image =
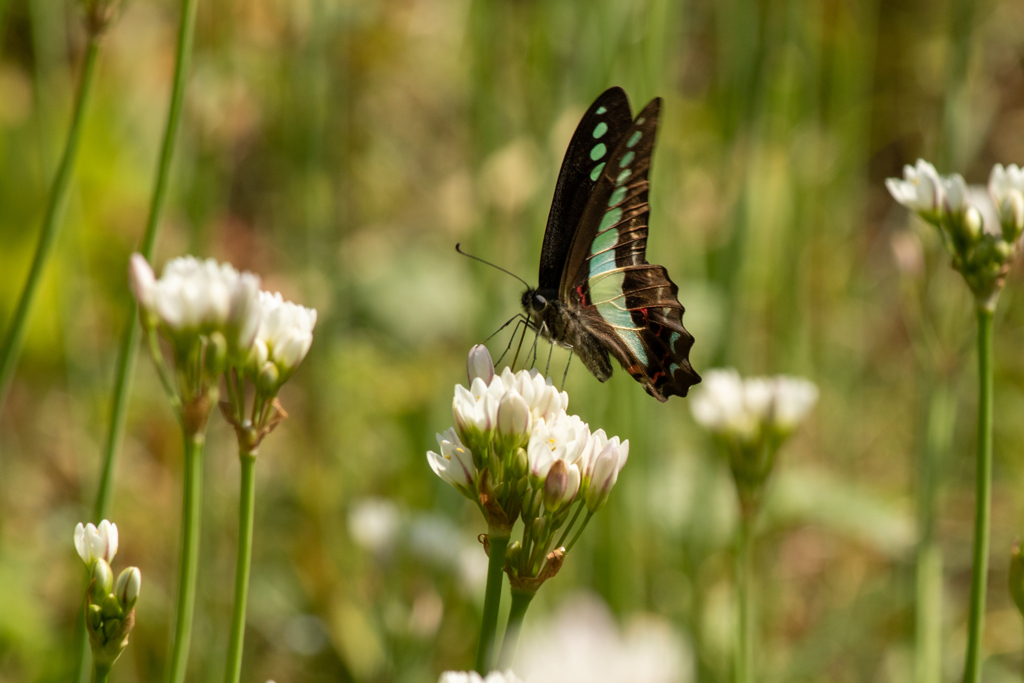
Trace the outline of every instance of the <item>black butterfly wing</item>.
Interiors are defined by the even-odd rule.
[[[650,394],[662,402],[672,395],[686,396],[690,386],[700,382],[700,377],[691,367],[688,356],[694,340],[682,323],[684,308],[677,299],[678,288],[670,279],[664,267],[648,263],[645,256],[649,214],[649,172],[657,127],[660,99],[655,99],[644,108],[623,136],[600,173],[573,238],[559,289],[561,299],[579,312],[578,319]]]
[[[574,232],[587,205],[588,200],[604,166],[619,140],[633,123],[628,100],[624,91],[617,86],[607,90],[596,99],[580,121],[568,147],[561,166],[546,226],[541,256],[538,290],[557,292],[563,274]]]

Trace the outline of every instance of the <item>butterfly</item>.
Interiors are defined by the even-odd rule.
[[[531,327],[554,343],[571,349],[602,383],[612,375],[611,356],[654,397],[663,402],[671,395],[683,396],[702,379],[692,368],[688,356],[694,340],[682,323],[684,308],[677,299],[678,289],[663,266],[649,264],[645,258],[649,211],[649,174],[661,99],[654,99],[633,119],[627,97],[622,88],[614,87],[601,94],[583,116],[571,140],[561,166],[544,235],[537,288],[528,288],[521,301]]]

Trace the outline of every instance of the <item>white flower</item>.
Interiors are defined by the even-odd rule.
[[[622,628],[599,596],[576,595],[560,601],[560,605],[551,616],[528,623],[519,652],[518,667],[530,683],[689,683],[694,680],[692,654],[687,644],[668,620],[652,614],[633,613]]]
[[[174,333],[193,332],[210,332],[223,329],[233,312],[241,324],[253,300],[259,279],[249,273],[241,274],[229,264],[210,259],[201,261],[192,256],[173,259],[166,264],[162,276],[155,280],[151,267],[140,254],[133,254],[130,261],[129,276],[132,292],[142,308]],[[251,286],[255,279],[256,287]]]
[[[941,179],[933,165],[919,158],[915,167],[908,165],[904,167],[904,179],[890,178],[886,179],[886,187],[898,202],[913,211],[925,213],[935,213],[943,204],[943,184]]]
[[[582,465],[581,457],[590,437],[590,427],[577,416],[557,417],[549,422],[543,419],[536,420],[527,447],[527,457],[531,475],[538,481],[545,479],[551,467],[556,460],[564,461],[566,465]]]
[[[714,433],[744,440],[757,438],[761,429],[772,429],[785,434],[793,430],[816,403],[818,391],[814,383],[804,379],[781,375],[772,377],[753,377],[745,380],[733,369],[708,371],[700,389],[691,401],[691,410],[697,422]]]
[[[507,366],[501,376],[505,386],[510,389],[515,389],[523,398],[529,407],[534,419],[540,419],[551,420],[560,414],[564,414],[568,406],[568,394],[557,390],[550,379],[543,376],[536,369],[528,370],[522,370],[514,374]]]
[[[77,552],[86,565],[91,567],[97,559],[102,559],[109,563],[117,553],[118,547],[118,531],[116,525],[105,519],[97,526],[91,523],[85,525],[78,523],[74,532],[74,541]]]
[[[523,683],[510,669],[504,672],[496,671],[490,672],[486,677],[482,677],[475,671],[464,672],[460,671],[447,671],[441,674],[438,683]]]
[[[1024,194],[1024,170],[1013,164],[1004,168],[1001,164],[996,164],[991,171],[988,187],[994,203],[998,208],[1013,191]]]
[[[518,447],[527,436],[531,433],[532,417],[529,406],[519,393],[514,389],[508,389],[499,401],[496,419],[498,435],[508,442],[508,447]]]
[[[993,167],[989,182],[989,193],[1003,227],[1004,237],[1009,241],[1015,241],[1024,229],[1024,171],[1015,165],[1011,165],[1005,168],[998,164]]]
[[[267,361],[274,363],[285,379],[305,357],[312,343],[314,327],[317,321],[317,311],[288,301],[284,301],[280,293],[272,293],[261,291],[256,304],[260,310],[258,330],[255,337],[251,359],[252,365],[258,372]]]
[[[489,385],[480,377],[475,378],[468,390],[461,385],[456,385],[453,401],[453,419],[455,427],[463,441],[471,447],[482,451],[489,444],[492,432],[496,425],[499,402],[504,393],[504,386],[500,377],[495,376]]]
[[[791,431],[803,420],[817,402],[819,393],[816,385],[812,382],[805,379],[786,376],[777,376],[774,380],[773,419],[777,428],[783,431]]]
[[[486,383],[489,384],[495,375],[495,371],[492,359],[488,350],[484,345],[474,345],[470,351],[467,360],[467,373],[468,381],[471,385],[475,379],[479,377]]]
[[[227,339],[233,351],[243,356],[247,355],[252,347],[259,329],[263,311],[259,304],[260,280],[258,276],[248,272],[242,272],[232,292],[227,323]]]
[[[441,478],[469,497],[475,499],[473,494],[476,471],[471,450],[465,447],[454,429],[449,428],[444,434],[436,434],[441,454],[429,450],[427,454],[428,461],[433,471]]]
[[[386,554],[393,546],[398,534],[401,522],[401,515],[395,503],[387,499],[371,497],[356,501],[350,509],[348,517],[349,532],[356,544],[377,555]]]
[[[623,440],[620,445],[619,437],[607,438],[603,430],[599,429],[592,436],[588,446],[591,450],[590,460],[587,465],[587,482],[585,500],[589,512],[594,513],[606,502],[612,488],[617,481],[618,476],[628,459],[629,449],[629,440]]]
[[[945,208],[947,212],[954,214],[958,214],[964,211],[967,207],[968,193],[968,189],[964,178],[959,174],[954,174],[942,178],[943,191],[945,199]]]
[[[733,369],[714,369],[707,372],[699,389],[690,400],[691,412],[698,423],[714,433],[729,433],[752,436],[756,428],[756,421],[747,408],[744,383],[737,371]]]

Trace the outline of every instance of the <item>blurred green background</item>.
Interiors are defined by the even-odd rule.
[[[155,262],[186,253],[210,255],[262,274],[265,286],[320,310],[313,351],[281,395],[291,418],[264,445],[261,454],[245,680],[418,682],[472,663],[482,597],[479,512],[430,472],[423,453],[450,422],[451,387],[464,379],[464,354],[518,310],[520,284],[454,253],[455,242],[534,281],[546,214],[561,156],[579,116],[604,87],[622,85],[636,110],[656,95],[665,98],[652,178],[650,261],[664,264],[680,287],[697,371],[730,364],[745,374],[787,372],[816,380],[822,395],[814,416],[782,453],[759,546],[759,681],[911,681],[918,464],[928,443],[941,457],[936,535],[944,556],[942,635],[946,679],[961,675],[969,584],[976,380],[971,301],[935,237],[889,198],[881,182],[920,155],[983,184],[993,163],[1024,163],[1024,4],[1016,0],[684,0],[201,0],[185,117]],[[106,41],[64,228],[30,321],[25,351],[0,420],[0,682],[70,680],[82,574],[70,537],[95,500],[117,350],[129,302],[125,262],[141,237],[170,89],[179,4],[171,0],[130,0]],[[726,470],[680,398],[658,405],[620,369],[604,387],[574,362],[566,385],[573,413],[632,442],[631,459],[610,501],[529,612],[527,632],[581,590],[600,597],[623,624],[640,616],[666,624],[694,655],[677,680],[728,681],[731,628],[733,495]],[[0,330],[10,319],[35,246],[45,197],[63,143],[84,43],[81,9],[71,0],[0,0]],[[149,361],[138,363],[112,514],[123,539],[115,567],[138,564],[144,577],[137,627],[113,679],[124,682],[161,680],[175,586],[181,459],[180,436]],[[986,681],[1018,680],[1024,631],[1005,590],[1010,543],[1024,528],[1024,306],[1015,269],[997,313],[995,484]],[[206,455],[202,556],[191,681],[220,681],[227,642],[235,552],[238,464],[229,427],[215,418]],[[947,409],[926,418],[935,396]],[[555,351],[557,374],[568,357]]]

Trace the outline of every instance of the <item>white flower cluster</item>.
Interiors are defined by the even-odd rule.
[[[438,683],[523,683],[510,669],[504,672],[498,671],[492,671],[485,677],[474,671],[465,672],[461,671],[447,671],[441,674]]]
[[[930,222],[938,224],[944,216],[958,216],[962,218],[968,232],[976,237],[983,227],[982,210],[971,203],[967,184],[960,174],[940,175],[933,165],[920,158],[914,166],[904,166],[904,179],[892,178],[886,179],[886,187],[894,198],[905,207],[917,213]],[[988,186],[988,191],[1001,225],[1004,238],[1009,242],[1015,242],[1024,230],[1024,171],[1015,165],[1004,166],[997,163],[991,170]]]
[[[428,462],[435,473],[472,500],[477,500],[476,488],[483,468],[499,469],[501,461],[514,461],[521,448],[525,454],[525,468],[533,489],[544,492],[545,507],[553,512],[571,504],[581,494],[591,513],[604,503],[628,457],[629,443],[607,435],[600,429],[592,433],[588,424],[575,415],[567,414],[568,394],[558,390],[536,370],[524,370],[514,373],[507,366],[500,375],[496,374],[487,349],[479,344],[470,351],[467,370],[470,387],[456,385],[453,403],[454,427],[437,436],[440,453],[428,451]]]
[[[260,291],[260,278],[255,274],[237,271],[233,266],[210,259],[202,261],[190,256],[173,259],[166,264],[162,275],[158,280],[144,256],[132,254],[129,269],[129,279],[133,293],[147,319],[164,332],[176,347],[188,350],[198,335],[223,334],[232,362],[257,374],[270,372],[269,362],[273,366],[271,374],[274,382],[282,382],[304,358],[310,348],[317,311],[283,300],[280,294]]]
[[[787,435],[801,422],[817,402],[818,390],[814,383],[804,379],[786,376],[742,378],[735,369],[714,369],[707,373],[700,389],[692,398],[689,406],[696,421],[713,433],[745,441],[756,440],[766,431]]]

